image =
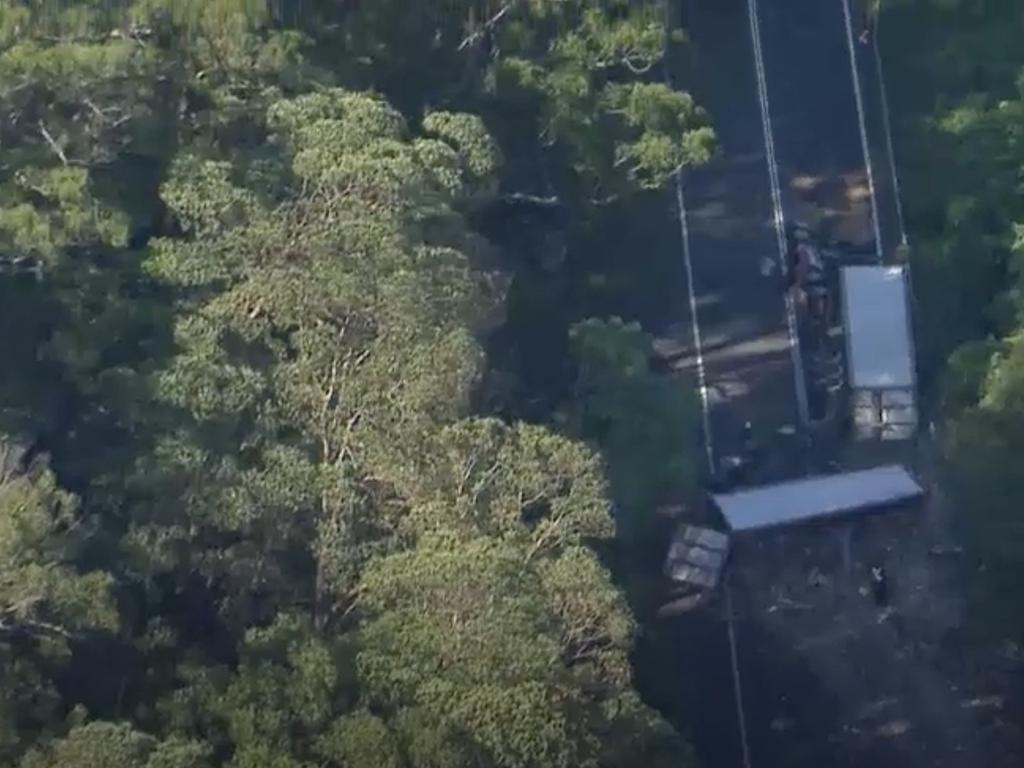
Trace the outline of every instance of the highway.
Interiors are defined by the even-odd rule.
[[[807,407],[805,352],[794,342],[800,335],[798,313],[783,294],[778,223],[805,222],[830,238],[853,245],[881,261],[891,261],[902,236],[894,174],[888,146],[876,49],[859,41],[863,19],[842,0],[692,0],[682,4],[684,25],[690,37],[687,85],[710,114],[719,142],[719,155],[709,165],[683,173],[681,208],[685,211],[694,337],[686,363],[703,374],[708,451],[716,461],[738,451],[741,424],[749,420],[775,463],[762,469],[765,478],[787,477],[804,472],[793,431],[821,406],[813,391]]]
[[[691,63],[695,98],[709,113],[719,141],[719,156],[709,165],[686,172],[683,180],[696,319],[690,318],[699,327],[706,383],[710,433],[707,437],[717,458],[739,450],[741,425],[749,419],[760,437],[773,436],[781,429],[793,430],[799,422],[797,378],[787,314],[757,75],[746,0],[686,3],[684,22],[691,38]]]
[[[685,0],[682,4],[683,25],[689,37],[686,86],[709,113],[721,148],[713,163],[681,174],[678,205],[683,215],[693,342],[685,361],[703,383],[708,452],[714,460],[739,451],[741,425],[749,419],[773,460],[759,479],[790,477],[805,472],[794,435],[806,416],[805,377],[796,324],[784,290],[780,230],[783,222],[804,221],[837,240],[856,244],[888,261],[902,236],[882,114],[882,95],[873,46],[860,44],[861,22],[841,0]],[[686,682],[697,733],[709,734],[704,759],[720,767],[846,764],[854,758],[833,740],[848,703],[839,692],[822,689],[823,682],[796,650],[752,621],[740,619],[737,630],[749,756],[744,757],[739,719],[725,726],[721,716],[734,708],[732,685],[719,672],[728,663],[725,638],[709,628],[692,625],[681,633],[681,646],[707,660],[708,671]],[[872,753],[875,759],[893,757],[884,751]]]
[[[884,84],[877,47],[859,41],[862,23],[855,0],[680,0],[684,27],[689,35],[688,59],[673,80],[689,89],[710,114],[721,148],[712,164],[680,174],[675,195],[681,226],[692,342],[684,359],[702,385],[707,453],[714,460],[739,450],[741,424],[750,419],[774,461],[755,482],[802,474],[809,468],[790,434],[804,422],[807,399],[799,328],[781,285],[780,233],[782,222],[802,221],[884,263],[898,260],[898,246],[906,243],[899,207],[898,181],[885,122]],[[900,573],[918,602],[882,621],[875,606],[851,588],[843,605],[823,604],[806,613],[769,610],[736,578],[737,609],[732,622],[710,621],[695,612],[672,629],[683,659],[697,659],[680,684],[700,759],[717,768],[789,768],[874,765],[880,768],[958,768],[1002,764],[1004,757],[986,736],[986,721],[966,708],[977,694],[960,687],[959,660],[928,650],[957,620],[959,594],[928,556],[928,519],[900,546]],[[770,587],[754,566],[745,585]]]
[[[876,241],[872,205],[872,185],[864,155],[843,0],[757,0],[769,103],[786,219],[813,223],[831,232],[837,239],[872,245]],[[853,49],[865,48],[858,41]]]

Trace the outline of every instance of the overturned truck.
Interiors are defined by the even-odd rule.
[[[908,272],[903,266],[847,266],[840,270],[850,420],[853,426],[853,437],[858,440],[907,440],[914,436],[918,423],[914,348],[909,303]]]
[[[681,525],[669,547],[664,573],[676,586],[665,614],[682,612],[702,604],[715,593],[731,569],[746,573],[745,584],[792,594],[799,591],[792,575],[818,573],[831,584],[851,583],[864,576],[857,564],[872,563],[897,570],[907,542],[918,538],[920,499],[926,494],[916,478],[903,466],[889,465],[864,470],[827,474],[730,492],[709,494],[706,515],[699,525]]]

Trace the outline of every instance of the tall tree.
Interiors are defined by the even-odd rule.
[[[589,766],[620,764],[615,734],[636,733],[638,750],[631,758],[645,765],[677,764],[682,754],[676,739],[637,699],[629,687],[627,652],[632,628],[620,595],[609,587],[592,554],[576,548],[533,569],[522,567],[530,552],[483,538],[459,544],[439,538],[411,551],[377,561],[366,574],[363,596],[371,615],[361,635],[364,646],[358,657],[360,679],[372,708],[395,712],[399,719],[432,726],[449,738],[428,744],[431,751],[415,754],[415,765],[485,764],[499,766]]]
[[[566,425],[572,434],[593,442],[601,451],[607,464],[611,494],[617,505],[617,527],[634,551],[645,551],[650,545],[650,535],[656,531],[656,512],[659,505],[686,500],[695,486],[696,466],[693,450],[697,411],[692,391],[669,377],[652,372],[653,340],[635,323],[623,323],[618,317],[608,321],[592,319],[576,324],[571,328],[571,347],[578,374]]]
[[[101,765],[111,768],[207,768],[209,750],[199,743],[173,738],[163,741],[135,730],[130,725],[98,721],[72,728],[67,735],[29,753],[19,762],[19,768],[90,768]]]
[[[153,276],[180,291],[182,315],[175,332],[180,352],[154,382],[170,428],[139,482],[157,495],[149,521],[136,528],[137,540],[163,541],[162,551],[170,553],[174,541],[191,541],[185,561],[246,603],[300,584],[279,569],[305,569],[302,551],[311,545],[314,599],[322,611],[342,610],[364,538],[388,537],[388,515],[365,516],[373,492],[363,479],[393,455],[396,444],[415,446],[432,427],[467,413],[469,389],[482,361],[472,334],[493,305],[484,275],[475,273],[458,247],[462,236],[451,205],[464,185],[489,171],[467,135],[465,154],[440,139],[411,139],[402,118],[383,102],[366,95],[328,90],[273,103],[264,116],[277,156],[237,164],[187,153],[177,159],[162,194],[187,237],[155,241],[146,267]],[[436,115],[432,122],[441,130],[460,123],[457,115]],[[266,605],[271,612],[302,594],[281,594]]]
[[[52,449],[56,474],[37,466],[0,489],[0,551],[9,567],[0,574],[0,759],[21,765],[264,766],[574,765],[675,764],[686,755],[677,737],[632,691],[628,657],[635,627],[591,546],[614,536],[602,461],[591,449],[546,428],[473,415],[487,360],[480,341],[503,320],[504,278],[494,273],[496,249],[467,223],[516,207],[597,217],[595,206],[661,184],[676,166],[705,157],[711,134],[690,98],[653,83],[663,35],[657,3],[475,2],[415,5],[309,2],[304,18],[263,0],[130,0],[108,3],[25,4],[0,2],[0,318],[25,330],[0,342],[21,368],[0,371],[0,412],[6,425],[30,436],[31,453]],[[52,670],[73,668],[78,645],[123,626],[115,664],[50,681]],[[83,691],[104,676],[116,677],[116,696]],[[410,646],[395,646],[392,631],[408,632]],[[82,494],[81,511],[61,483]]]
[[[75,497],[58,487],[53,473],[40,458],[25,466],[24,450],[14,441],[0,438],[0,679],[0,760],[9,760],[33,733],[49,731],[59,711],[59,698],[50,675],[73,661],[71,643],[92,634],[117,630],[119,619],[111,594],[112,576],[102,571],[80,572],[76,565],[79,550],[84,546],[94,528],[82,513]]]
[[[1021,641],[1024,637],[1024,620],[1021,616],[1016,597],[1024,583],[1024,516],[1020,511],[1019,500],[1024,492],[1024,477],[1015,461],[1006,460],[1024,451],[1024,336],[1019,332],[1001,345],[976,348],[981,366],[975,366],[972,375],[964,355],[960,355],[950,379],[961,369],[972,380],[976,395],[956,410],[948,427],[946,451],[950,464],[949,478],[961,504],[973,546],[972,555],[978,565],[974,603],[986,629]]]
[[[1015,500],[1020,491],[1020,476],[1010,458],[1020,450],[1024,428],[1016,407],[1024,386],[1019,374],[1021,223],[1024,217],[1019,181],[1024,164],[1021,119],[1024,114],[1024,59],[1017,41],[1023,28],[1020,8],[1009,2],[932,2],[919,5],[895,0],[883,7],[883,43],[893,88],[897,149],[906,181],[907,218],[914,247],[912,254],[927,378],[941,383],[947,480],[962,507],[976,568],[975,605],[986,629],[1020,638],[1021,626],[1017,605],[1011,595],[1019,586],[1024,550]],[[922,172],[924,160],[932,169],[937,156],[947,165],[945,173]]]

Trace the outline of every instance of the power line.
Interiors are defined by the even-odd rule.
[[[751,768],[751,760],[748,742],[744,708],[735,634],[732,597],[733,596],[727,575],[724,581],[724,588],[726,600],[727,620],[727,625],[734,692],[744,768]]]
[[[882,116],[889,163],[893,184],[896,212],[900,231],[901,243],[905,248],[908,244],[908,238],[906,230],[901,197],[901,190],[896,165],[891,124],[890,112],[879,44],[881,14],[875,19],[875,33],[872,37],[872,47],[876,65],[876,72],[882,110]]]
[[[872,223],[878,261],[880,265],[884,260],[883,249],[875,190],[874,178],[867,133],[863,104],[863,99],[852,28],[849,0],[841,0],[843,8],[847,37],[848,48],[858,124],[870,196]]]

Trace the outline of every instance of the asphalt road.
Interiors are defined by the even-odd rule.
[[[849,38],[843,0],[757,0],[770,109],[786,219],[801,219],[818,226],[838,239],[874,247],[875,235],[874,217],[876,212],[884,260],[891,259],[900,237],[896,195],[883,115],[883,95],[874,38],[860,42],[864,21],[858,0],[848,0],[857,80],[851,66]],[[855,90],[857,84],[860,90],[860,111]],[[871,186],[874,192],[875,208],[871,209]]]
[[[710,113],[721,151],[713,164],[685,173],[684,187],[698,323],[703,343],[712,449],[717,459],[740,450],[740,426],[749,419],[776,463],[764,469],[763,477],[782,477],[800,472],[794,441],[777,435],[791,433],[798,419],[794,363],[779,269],[766,276],[763,269],[778,260],[769,177],[769,161],[777,168],[782,218],[788,222],[802,221],[833,238],[873,251],[879,233],[883,258],[890,260],[900,239],[895,190],[887,148],[878,60],[873,45],[859,42],[863,19],[854,0],[850,17],[857,76],[855,80],[843,0],[756,0],[767,110],[775,149],[770,159],[766,150],[748,0],[691,0],[683,4],[684,22],[691,40],[689,69],[695,97]],[[860,84],[860,110],[854,83]],[[696,354],[687,361],[696,368]]]
[[[774,225],[768,162],[776,162],[783,218],[814,224],[836,239],[874,248],[876,231],[863,144],[866,136],[872,167],[883,253],[888,259],[899,238],[873,49],[858,42],[860,18],[853,16],[854,54],[861,86],[862,110],[858,113],[843,0],[756,0],[767,102],[774,147],[772,158],[766,149],[748,0],[687,0],[683,2],[684,24],[691,40],[688,84],[700,104],[709,111],[721,149],[714,163],[685,173],[683,183],[697,321],[701,335],[709,405],[710,438],[717,458],[739,450],[741,424],[749,419],[776,460],[768,475],[777,477],[801,473],[793,442],[773,435],[795,426],[798,418],[795,376]],[[824,738],[839,715],[840,701],[815,688],[815,676],[777,647],[765,655],[773,639],[745,625],[739,647],[741,677],[750,682],[745,709],[754,766],[813,765],[837,758]],[[692,682],[695,711],[706,710],[720,719],[735,711],[731,690],[710,670]],[[719,723],[705,745],[696,744],[705,762],[724,768],[740,765],[737,723]],[[791,697],[798,739],[780,739],[772,724],[779,701]],[[773,273],[764,275],[763,265],[776,263]],[[720,650],[725,637],[707,641]],[[723,659],[706,660],[717,669]],[[798,756],[795,744],[807,751]],[[688,360],[696,368],[695,353]]]
[[[879,52],[878,41],[885,32],[880,28],[868,45],[856,45],[855,53],[862,89],[865,120],[870,159],[872,164],[878,217],[885,261],[892,260],[895,250],[902,240],[902,236],[897,185],[897,173],[890,150],[884,113],[885,106],[884,67]]]
[[[786,218],[803,220],[833,233],[839,239],[862,243],[873,243],[873,218],[851,66],[843,0],[757,0],[768,98]],[[853,14],[854,36],[859,33],[860,17]],[[855,40],[855,50],[864,47]],[[865,86],[874,82],[861,83],[863,93]]]
[[[782,428],[796,426],[797,410],[794,379],[771,195],[746,0],[715,0],[685,3],[695,97],[710,114],[721,152],[712,164],[686,173],[683,179],[698,322],[702,337],[709,406],[711,440],[716,458],[740,450],[742,424],[749,419],[763,440]],[[774,264],[774,271],[766,277],[761,265]]]

